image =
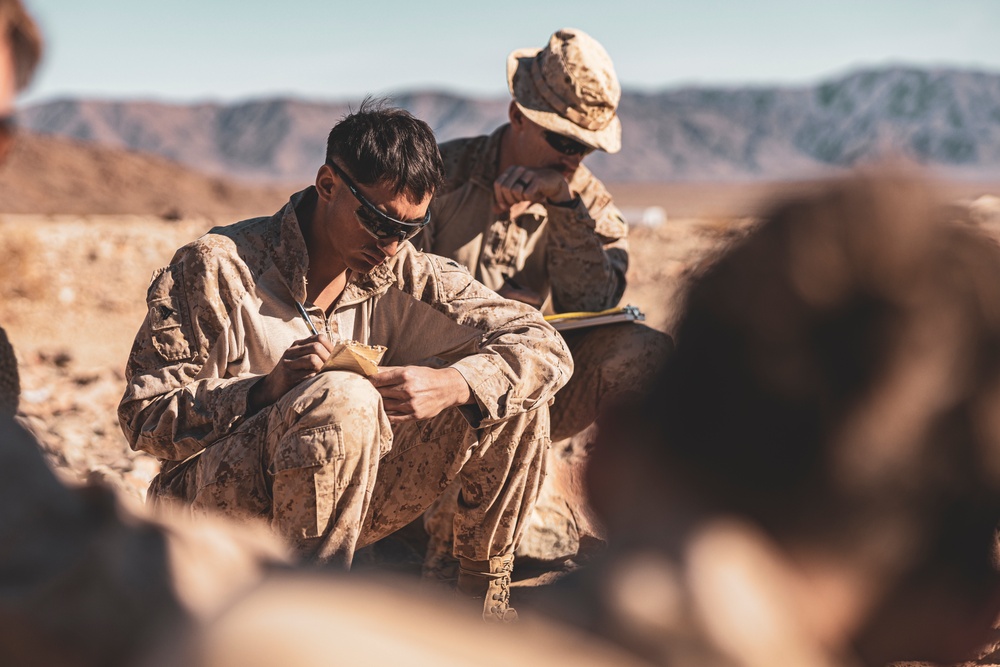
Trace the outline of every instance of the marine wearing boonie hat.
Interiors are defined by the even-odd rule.
[[[617,153],[621,147],[621,125],[616,113],[621,96],[621,88],[610,57],[604,48],[588,34],[578,29],[564,28],[554,33],[545,48],[527,48],[515,50],[508,56],[507,67],[508,87],[518,107],[528,118],[544,128],[575,139],[589,146],[610,153]]]

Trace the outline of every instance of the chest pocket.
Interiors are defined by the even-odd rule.
[[[192,354],[190,342],[190,324],[187,320],[187,314],[183,309],[183,302],[179,297],[179,291],[183,286],[183,270],[179,263],[164,268],[154,273],[147,296],[148,320],[152,343],[159,355],[166,361],[176,361],[191,358]]]

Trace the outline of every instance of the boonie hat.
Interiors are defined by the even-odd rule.
[[[546,47],[514,50],[508,57],[507,66],[508,86],[516,104],[526,117],[543,127],[609,153],[617,153],[621,147],[621,125],[616,113],[621,96],[621,89],[609,55],[599,43],[583,31],[571,28],[565,28],[553,33]]]

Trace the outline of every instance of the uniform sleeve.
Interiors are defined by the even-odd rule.
[[[537,309],[522,303],[502,298],[473,279],[465,268],[442,262],[443,303],[458,323],[482,330],[474,352],[452,362],[451,367],[459,371],[467,381],[483,416],[482,425],[487,425],[534,408],[551,400],[559,389],[567,383],[573,371],[573,360],[563,338],[546,322]]]
[[[135,339],[126,370],[126,389],[118,409],[119,422],[131,447],[168,460],[182,460],[200,451],[230,431],[247,413],[247,393],[260,376],[224,378],[226,362],[241,355],[242,342],[233,334],[232,314],[245,293],[249,277],[245,267],[225,260],[217,245],[202,240],[179,251],[172,264],[154,273],[147,295],[147,315]]]
[[[623,216],[604,188],[595,182],[567,206],[546,205],[549,218],[549,235],[546,260],[555,312],[598,311],[616,306],[625,290],[628,264],[627,225]]]
[[[396,356],[395,363],[406,364],[433,357],[458,370],[470,386],[478,408],[476,416],[465,410],[466,416],[474,427],[485,426],[547,403],[568,380],[573,371],[573,361],[564,340],[543,318],[538,310],[522,303],[504,299],[472,278],[468,271],[454,261],[431,255],[424,255],[419,272],[427,282],[411,292],[407,302],[393,315],[392,330],[387,339],[390,352],[394,347],[407,349],[406,358]]]

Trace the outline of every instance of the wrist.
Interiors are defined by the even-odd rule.
[[[472,393],[471,388],[463,375],[457,370],[452,368],[441,369],[449,372],[449,376],[453,382],[454,390],[453,394],[454,398],[454,405],[458,406],[467,404],[472,401]]]

